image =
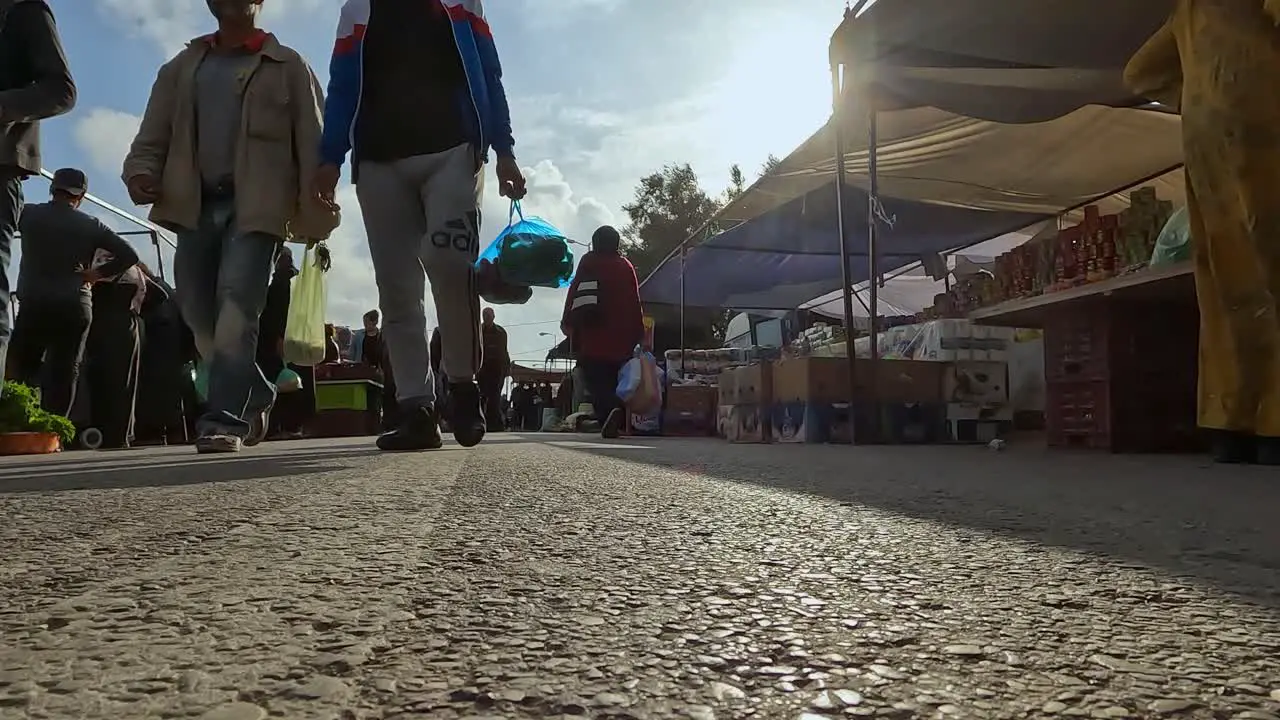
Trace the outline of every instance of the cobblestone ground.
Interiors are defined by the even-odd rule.
[[[1202,468],[1187,460],[1113,458],[957,448],[736,447],[711,441],[552,442],[506,437],[470,451],[452,448],[430,455],[373,455],[363,443],[300,443],[262,447],[235,459],[198,457],[178,449],[119,454],[70,454],[26,465],[0,464],[0,718],[544,718],[928,718],[1151,717],[1275,719],[1280,713],[1280,478],[1262,470]]]

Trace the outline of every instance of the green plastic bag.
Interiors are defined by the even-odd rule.
[[[208,384],[209,378],[207,366],[203,363],[188,364],[197,395],[200,401],[207,402],[208,396]],[[298,391],[304,388],[302,378],[292,369],[285,367],[275,380],[276,388],[278,393],[286,393]]]
[[[1152,267],[1180,263],[1190,259],[1190,245],[1189,222],[1187,210],[1184,206],[1178,210],[1169,218],[1157,239],[1149,264]]]
[[[293,281],[283,347],[283,358],[286,362],[302,366],[314,366],[323,363],[326,348],[325,325],[325,316],[327,301],[325,274],[329,268],[328,249],[322,244],[314,246],[308,246],[304,254],[300,274]]]

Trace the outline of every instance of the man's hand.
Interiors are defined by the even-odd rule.
[[[90,285],[94,284],[100,281],[102,278],[99,272],[95,269],[89,268],[91,269],[84,269],[80,270],[80,275],[83,282]]]
[[[515,158],[508,156],[498,157],[495,170],[499,181],[499,191],[501,196],[516,200],[522,199],[526,194],[526,180]]]
[[[153,204],[160,199],[160,192],[155,177],[148,175],[137,175],[128,180],[127,187],[130,198],[138,206]]]
[[[315,174],[313,182],[313,191],[317,199],[326,207],[332,210],[337,209],[336,196],[336,189],[340,175],[340,169],[337,165],[325,163],[319,166]]]

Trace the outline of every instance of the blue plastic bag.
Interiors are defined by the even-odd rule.
[[[486,264],[495,268],[502,283],[509,286],[528,287],[564,288],[570,285],[574,269],[574,257],[569,241],[560,230],[541,218],[523,216],[519,201],[512,201],[508,225],[476,260],[476,270],[482,273],[487,272]]]

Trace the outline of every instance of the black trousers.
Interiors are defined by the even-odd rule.
[[[81,302],[45,303],[33,299],[22,302],[15,324],[9,358],[11,376],[18,382],[40,388],[42,409],[59,415],[68,416],[74,404],[88,334],[93,317],[93,307],[87,299]]]
[[[502,412],[501,391],[505,380],[505,376],[499,376],[494,373],[486,373],[482,371],[477,377],[477,385],[481,395],[484,413],[489,430],[498,430],[505,429],[505,424]]]
[[[623,407],[617,395],[618,376],[626,360],[611,361],[599,360],[579,360],[578,365],[582,370],[583,379],[597,420],[603,423],[613,409]]]
[[[135,417],[135,406],[141,355],[141,321],[131,307],[136,288],[127,284],[101,283],[94,287],[94,316],[88,337],[87,368],[91,425],[102,432],[104,449],[126,447],[132,442]]]

